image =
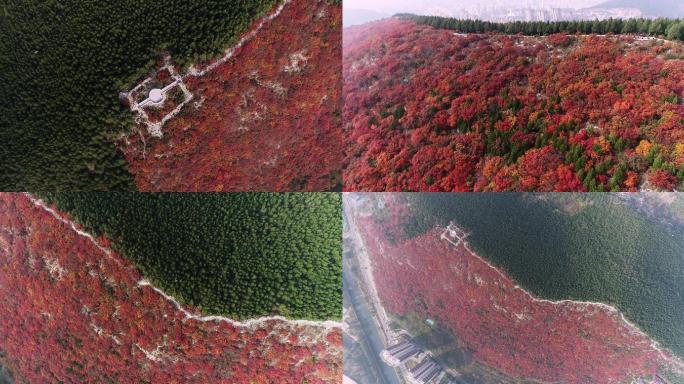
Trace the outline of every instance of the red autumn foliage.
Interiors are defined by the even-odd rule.
[[[224,321],[205,322],[187,318],[169,301],[149,287],[138,286],[141,275],[128,261],[114,252],[109,256],[89,241],[20,194],[0,194],[0,350],[6,355],[2,361],[19,379],[29,383],[105,383],[301,383],[305,377],[308,383],[341,383],[342,345],[340,331],[294,325],[275,320],[246,328],[234,326]]]
[[[178,105],[184,101],[184,95],[181,89],[176,86],[169,91],[167,95],[166,99],[162,105],[157,107],[148,107],[144,109],[148,115],[149,119],[152,123],[160,122],[163,118],[174,110]]]
[[[403,316],[409,315],[433,319],[453,332],[466,350],[471,352],[475,360],[513,377],[541,380],[545,382],[584,383],[626,382],[635,377],[653,375],[663,368],[671,368],[673,363],[667,351],[663,356],[653,347],[649,338],[627,325],[618,313],[596,304],[556,303],[534,299],[523,291],[504,273],[496,270],[461,244],[457,247],[439,238],[444,229],[435,228],[422,235],[408,240],[402,234],[404,213],[409,208],[390,196],[384,195],[385,206],[390,213],[377,222],[372,216],[358,215],[355,219],[373,266],[373,275],[378,293],[386,311]]]
[[[345,104],[343,114],[347,138],[344,183],[344,189],[350,191],[394,191],[409,190],[442,191],[581,191],[636,190],[644,180],[643,175],[652,170],[660,169],[675,177],[676,186],[681,187],[684,177],[680,151],[675,149],[684,142],[684,48],[681,43],[654,40],[644,41],[629,35],[589,36],[559,34],[543,37],[508,36],[501,34],[460,34],[394,19],[344,29],[343,66]],[[642,156],[634,151],[644,139],[654,145],[653,153]]]
[[[648,181],[651,185],[657,189],[662,190],[672,190],[675,188],[677,181],[676,177],[667,172],[663,170],[656,170],[648,175]]]
[[[290,191],[294,190],[317,191],[341,188],[341,168],[343,146],[341,132],[341,6],[322,1],[314,3],[302,0],[294,0],[286,6],[278,17],[268,23],[229,60],[201,77],[188,77],[185,82],[195,99],[163,127],[164,138],[158,139],[133,135],[123,148],[139,189],[145,191],[246,191],[253,190]]]

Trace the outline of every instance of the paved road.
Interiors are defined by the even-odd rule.
[[[378,374],[382,374],[383,384],[402,384],[394,369],[388,366],[380,359],[379,354],[384,348],[377,325],[373,318],[368,306],[360,292],[360,289],[351,272],[347,263],[343,271],[344,289],[348,295],[357,318],[363,332],[364,346],[373,361],[369,361],[370,365],[377,367]]]

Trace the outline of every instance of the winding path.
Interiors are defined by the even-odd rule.
[[[207,322],[220,321],[228,323],[234,327],[254,329],[273,321],[278,321],[291,326],[303,326],[319,328],[326,331],[337,328],[343,328],[343,323],[331,320],[321,321],[288,319],[281,316],[266,316],[240,321],[221,316],[212,315],[206,316],[194,313],[185,308],[173,297],[167,294],[159,288],[154,286],[148,281],[143,279],[138,281],[137,286],[142,288],[148,287],[168,301],[172,303],[179,311],[183,313],[186,319],[191,319],[202,322]],[[82,230],[72,221],[66,218],[53,209],[49,207],[40,199],[26,192],[23,194],[28,197],[33,204],[49,213],[59,221],[66,224],[79,235],[89,239],[92,243],[120,266],[124,266],[111,249],[100,244],[94,236]]]
[[[552,300],[538,298],[515,283],[514,289],[520,291],[525,295],[533,302],[549,304],[553,306],[560,306],[569,305],[585,309],[589,307],[595,307],[600,308],[608,312],[617,314],[630,331],[651,341],[651,347],[660,355],[663,360],[670,362],[673,366],[677,368],[679,373],[684,373],[684,361],[671,354],[670,352],[666,353],[664,348],[656,341],[650,337],[635,324],[625,318],[624,314],[617,308],[606,303],[586,301],[580,301],[567,299],[554,301]],[[446,227],[439,238],[445,240],[454,246],[462,244],[467,251],[474,257],[485,264],[496,272],[502,279],[512,281],[507,275],[488,261],[470,249],[468,242],[464,239],[460,239],[456,244],[446,235],[449,231],[450,227]]]

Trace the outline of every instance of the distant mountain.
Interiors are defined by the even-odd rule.
[[[599,9],[632,8],[640,10],[645,17],[668,17],[673,18],[684,17],[684,3],[680,0],[654,0],[650,1],[642,0],[609,0],[590,8]]]
[[[386,18],[392,15],[376,11],[364,9],[353,9],[343,8],[343,27],[348,27],[350,26],[363,24],[372,21],[381,19]]]
[[[646,16],[638,8],[586,8],[582,9],[566,8],[488,8],[479,10],[474,13],[461,12],[457,17],[462,19],[467,18],[473,18],[490,21],[499,22],[512,22],[517,21],[534,22],[538,21],[549,22],[567,20],[593,20],[597,19],[601,20],[611,18],[637,18]]]
[[[652,18],[659,17],[684,18],[684,0],[539,0],[432,0],[429,3],[411,0],[377,0],[373,1],[361,0],[348,0],[354,3],[350,8],[344,8],[344,27],[361,24],[389,17],[394,14],[406,12],[423,15],[433,15],[463,19],[471,18],[497,22],[534,21],[589,20],[615,18]],[[372,4],[373,10],[365,9],[364,2]],[[382,7],[374,3],[391,4]]]

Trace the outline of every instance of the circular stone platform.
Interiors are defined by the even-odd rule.
[[[149,98],[152,102],[157,103],[163,100],[163,95],[161,89],[155,88],[156,89],[152,89],[149,93]]]

